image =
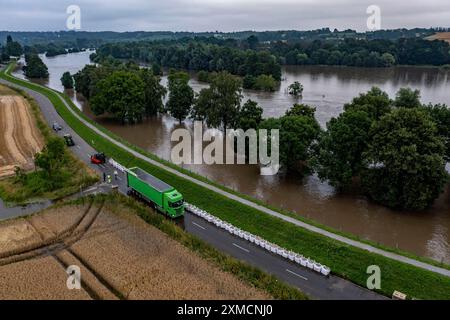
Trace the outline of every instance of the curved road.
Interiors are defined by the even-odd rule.
[[[333,276],[326,278],[289,262],[277,256],[272,255],[249,243],[228,234],[208,223],[191,214],[187,214],[185,218],[185,227],[187,231],[196,235],[220,250],[247,262],[275,275],[305,292],[313,297],[321,299],[379,299],[383,297],[373,292],[338,277]],[[422,268],[445,275],[450,277],[450,271],[393,253],[382,250],[374,247],[324,230],[284,215],[191,177],[141,154],[109,136],[78,115],[67,103],[64,99],[60,97],[66,106],[81,122],[99,135],[127,151],[136,157],[227,197],[234,200],[301,227],[353,246]],[[100,167],[91,165],[89,160],[90,154],[95,153],[94,149],[77,135],[64,121],[58,114],[48,98],[34,91],[7,81],[0,79],[0,83],[5,83],[11,86],[18,87],[32,96],[38,103],[46,120],[50,125],[56,121],[64,126],[64,133],[70,133],[74,138],[77,146],[71,149],[76,155],[100,173],[105,172],[112,172],[112,168],[108,166]],[[121,192],[126,192],[126,185],[124,185],[124,178],[119,176],[118,184]]]

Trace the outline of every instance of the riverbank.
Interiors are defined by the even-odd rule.
[[[73,129],[98,150],[103,151],[125,165],[130,166],[138,165],[158,177],[177,187],[179,191],[183,193],[188,201],[243,229],[258,235],[286,248],[312,257],[321,263],[329,265],[336,274],[361,285],[365,287],[367,276],[366,271],[367,267],[374,264],[380,266],[382,273],[382,284],[381,293],[390,296],[394,290],[399,290],[413,297],[427,299],[450,298],[450,293],[447,289],[450,285],[450,278],[398,261],[368,251],[375,251],[373,247],[362,245],[358,248],[311,231],[277,217],[264,213],[266,210],[260,205],[251,205],[250,200],[242,201],[243,197],[225,195],[233,192],[222,193],[216,188],[206,187],[206,183],[196,182],[188,176],[183,177],[175,166],[167,163],[156,165],[156,156],[148,155],[154,162],[145,161],[144,151],[131,152],[120,143],[112,143],[112,138],[105,133],[106,129],[99,129],[93,124],[84,119],[85,123],[79,120],[83,117],[76,107],[72,105],[69,98],[65,96],[65,101],[69,105],[70,111],[65,105],[57,94],[52,90],[13,78],[2,73],[1,76],[7,80],[35,90],[47,96],[61,115]]]

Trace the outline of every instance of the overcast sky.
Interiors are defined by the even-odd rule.
[[[450,26],[450,0],[298,0],[90,0],[0,0],[0,30],[17,31],[41,31],[66,30],[66,8],[73,3],[81,8],[81,29],[85,31],[99,31],[103,30],[122,31],[134,31],[138,30],[153,31],[161,30],[178,31],[203,31],[270,30],[289,29],[306,30],[324,27],[343,29],[349,28],[366,31],[367,10],[368,5],[377,4],[381,9],[381,25],[383,29],[404,27],[408,28],[421,27]]]

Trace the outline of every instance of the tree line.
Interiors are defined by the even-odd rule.
[[[223,41],[214,39],[184,39],[177,41],[147,41],[120,43],[111,43],[103,45],[98,48],[96,62],[100,62],[107,57],[112,57],[118,59],[129,59],[150,64],[156,64],[162,67],[189,70],[215,72],[225,71],[242,77],[247,76],[257,77],[263,75],[270,76],[276,81],[281,81],[281,67],[277,60],[273,55],[266,51],[254,50],[249,49],[245,50],[236,46],[235,41]]]
[[[294,65],[338,65],[364,67],[387,67],[395,65],[433,65],[437,66],[450,64],[450,44],[446,42],[437,40],[431,41],[415,38],[403,38],[396,40],[374,39],[376,40],[360,40],[352,38],[347,38],[342,41],[327,41],[323,40],[305,41],[294,43],[275,42],[270,45],[270,52],[277,57],[281,64]]]

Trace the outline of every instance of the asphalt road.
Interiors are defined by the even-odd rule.
[[[325,277],[319,274],[297,265],[284,258],[274,255],[248,242],[226,232],[188,212],[187,212],[184,219],[185,230],[203,240],[219,250],[274,275],[289,284],[298,288],[315,299],[362,299],[369,300],[386,298],[365,288],[360,287],[344,279],[334,276]],[[50,126],[55,122],[59,123],[64,129],[57,133],[61,136],[66,133],[71,134],[76,145],[70,148],[75,155],[103,176],[103,173],[112,175],[114,184],[118,186],[120,192],[125,193],[127,188],[124,175],[120,171],[116,181],[113,174],[114,170],[109,164],[98,166],[90,163],[90,155],[97,152],[73,131],[58,114],[49,100],[44,96],[31,90],[5,81],[0,78],[0,83],[6,83],[24,90],[36,100],[40,107],[44,117]],[[88,194],[103,192],[101,184],[83,191]],[[31,214],[27,210],[25,214]]]

